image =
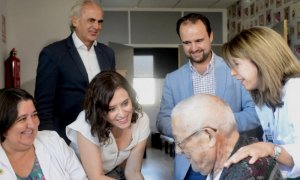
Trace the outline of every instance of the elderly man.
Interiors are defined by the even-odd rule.
[[[172,122],[172,129],[175,140],[176,148],[177,153],[183,153],[190,160],[193,171],[199,172],[203,175],[208,175],[207,179],[282,179],[282,176],[279,170],[278,165],[272,157],[262,158],[258,160],[253,164],[250,164],[248,158],[228,168],[223,168],[223,165],[228,158],[235,152],[243,146],[250,144],[256,141],[256,139],[239,135],[233,113],[228,105],[222,100],[216,96],[205,94],[197,94],[183,101],[176,105],[171,114]]]

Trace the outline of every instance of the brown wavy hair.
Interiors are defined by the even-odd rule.
[[[91,132],[93,135],[98,137],[100,143],[109,143],[109,134],[111,130],[112,126],[108,121],[107,117],[109,109],[109,104],[114,95],[116,89],[121,88],[126,90],[132,102],[133,110],[132,118],[130,123],[135,123],[140,116],[142,116],[142,109],[140,105],[137,100],[137,96],[135,91],[124,77],[118,73],[114,71],[102,71],[94,77],[89,85],[87,93],[85,97],[84,104],[85,116],[86,120],[91,126]]]

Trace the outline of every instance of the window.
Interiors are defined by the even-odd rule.
[[[150,105],[155,104],[155,96],[156,98],[155,91],[155,79],[153,78],[134,78],[133,81],[133,87],[136,91],[138,96],[138,100],[140,104],[146,105]]]
[[[162,83],[162,79],[164,79],[167,73],[174,71],[178,68],[178,48],[134,48],[134,60],[133,67],[134,71],[133,78],[133,86],[137,93],[139,99],[139,103],[143,105],[152,105],[158,106],[161,97]]]
[[[153,77],[153,56],[149,55],[145,55],[147,56],[134,56],[134,70],[133,87],[136,91],[138,96],[139,103],[145,105],[150,105],[155,103],[155,81]]]

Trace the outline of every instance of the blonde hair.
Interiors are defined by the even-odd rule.
[[[282,106],[282,90],[284,85],[288,79],[300,75],[300,63],[291,50],[283,38],[275,31],[267,27],[254,27],[242,31],[231,40],[223,45],[222,50],[222,54],[226,63],[232,68],[235,67],[233,58],[249,59],[257,68],[258,72],[258,88],[250,91],[250,93],[254,101],[258,106],[262,106],[264,103],[273,108]]]

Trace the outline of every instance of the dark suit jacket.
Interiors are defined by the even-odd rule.
[[[239,163],[231,165],[229,168],[224,168],[221,174],[220,179],[221,180],[252,180],[256,179],[265,180],[279,180],[283,179],[283,178],[279,169],[279,165],[277,163],[273,158],[269,157],[264,157],[266,158],[261,158],[257,160],[254,164],[250,164],[248,163],[250,159],[251,158],[247,158],[245,159],[240,161]],[[233,151],[231,155],[235,153],[236,151],[242,147],[252,143],[256,142],[255,138],[251,138],[243,136],[240,136],[239,140],[235,146]]]
[[[42,50],[39,56],[38,68],[37,69],[35,92],[35,98],[37,102],[37,109],[39,114],[40,122],[39,130],[55,130],[68,142],[69,142],[65,134],[65,127],[76,119],[77,116],[82,109],[82,105],[87,88],[89,83],[88,76],[83,63],[70,35],[67,39],[62,40],[49,45]],[[106,70],[115,70],[115,59],[113,50],[101,43],[97,43],[95,50],[98,61],[101,71]]]

